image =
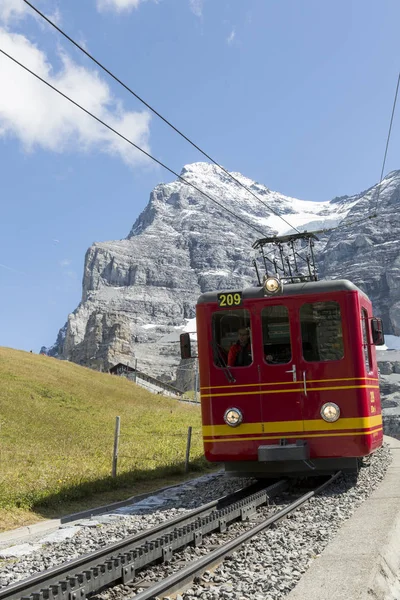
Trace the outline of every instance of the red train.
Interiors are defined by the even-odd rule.
[[[225,463],[225,470],[234,474],[259,477],[284,473],[309,475],[330,472],[337,469],[357,470],[359,458],[368,455],[382,445],[383,433],[375,345],[384,344],[381,320],[373,317],[371,302],[358,287],[346,280],[317,281],[307,257],[308,275],[299,275],[292,271],[285,281],[275,272],[273,276],[266,275],[259,286],[246,289],[204,293],[198,300],[196,309],[203,431],[205,455],[209,461]],[[311,234],[273,238],[275,243],[287,244],[288,238],[305,239],[309,245]],[[190,356],[190,345],[187,333],[181,336],[182,357]],[[277,261],[267,258],[277,269]]]

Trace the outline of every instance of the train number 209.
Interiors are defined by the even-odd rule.
[[[218,305],[221,307],[228,307],[237,306],[241,304],[242,302],[242,293],[240,292],[232,292],[230,293],[222,293],[218,294],[217,299],[218,297]]]

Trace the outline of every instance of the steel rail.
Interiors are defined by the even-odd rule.
[[[201,575],[205,570],[210,569],[221,563],[223,559],[259,533],[285,517],[314,496],[330,485],[337,479],[341,472],[337,472],[327,481],[314,490],[305,494],[285,508],[278,511],[273,515],[265,520],[261,523],[251,528],[237,537],[197,560],[193,561],[175,573],[136,595],[132,596],[132,600],[151,600],[159,596],[167,596],[175,592],[182,591],[184,587],[193,582],[194,577]]]
[[[0,590],[0,600],[79,600],[104,588],[120,582],[124,583],[134,580],[136,571],[158,561],[169,562],[173,552],[191,544],[198,545],[202,543],[203,536],[216,530],[224,531],[228,523],[240,518],[245,519],[270,498],[284,490],[288,485],[287,481],[283,480],[264,488],[258,483],[211,502],[165,523],[139,533],[101,549],[12,584]]]

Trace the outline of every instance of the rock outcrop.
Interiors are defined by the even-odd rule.
[[[400,171],[395,171],[387,175],[380,186],[375,186],[357,197],[346,218],[342,223],[342,227],[330,234],[321,256],[320,267],[321,278],[346,277],[364,290],[373,302],[375,313],[383,318],[386,333],[400,335]]]
[[[173,379],[179,361],[178,334],[184,324],[194,316],[196,300],[200,293],[214,289],[236,289],[255,283],[251,246],[254,241],[263,236],[288,233],[291,227],[276,215],[281,215],[291,225],[307,231],[333,227],[341,222],[342,228],[323,234],[318,245],[318,264],[321,277],[345,277],[352,280],[369,294],[375,304],[375,312],[384,318],[386,331],[400,335],[400,171],[394,171],[383,180],[378,198],[377,186],[355,196],[336,198],[329,202],[309,202],[287,197],[236,173],[235,177],[259,196],[260,202],[214,165],[196,163],[185,167],[180,175],[220,203],[215,203],[181,181],[158,185],[151,194],[148,205],[136,221],[125,240],[96,243],[87,251],[84,270],[82,301],[66,322],[49,354],[95,368],[106,369],[119,362],[133,364],[136,359],[141,370]],[[367,218],[375,212],[378,216],[372,219]]]

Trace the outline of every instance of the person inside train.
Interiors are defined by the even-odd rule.
[[[246,366],[250,365],[252,361],[251,349],[250,332],[250,328],[243,327],[238,329],[238,341],[234,344],[231,347],[228,354],[228,366]]]

